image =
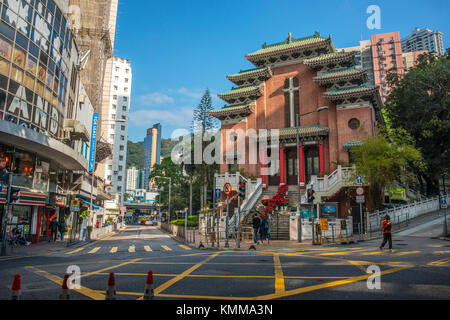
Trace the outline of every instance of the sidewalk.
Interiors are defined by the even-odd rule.
[[[26,257],[42,255],[48,255],[55,252],[62,251],[70,247],[80,247],[89,243],[90,242],[76,242],[72,244],[68,245],[67,241],[61,241],[59,240],[55,242],[50,242],[46,241],[35,244],[31,244],[30,246],[16,246],[12,247],[8,244],[6,249],[6,253],[8,257],[14,256],[15,257],[17,256]]]

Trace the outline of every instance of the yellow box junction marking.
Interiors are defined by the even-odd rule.
[[[446,258],[444,259],[443,259],[431,262],[426,265],[428,266],[439,266],[447,263],[450,262],[450,258]]]
[[[93,254],[97,252],[101,249],[101,247],[97,247],[95,248],[87,253],[92,254]]]
[[[180,245],[178,246],[186,250],[191,250],[191,248],[187,246],[183,245]]]
[[[355,253],[360,252],[376,250],[373,248],[370,249],[367,249],[353,250],[337,252],[325,253],[319,254],[322,256],[342,255],[348,254],[351,253]]]
[[[410,252],[403,252],[395,254],[393,255],[396,256],[400,256],[414,254],[420,253],[422,251],[412,251]]]
[[[152,252],[152,251],[151,247],[147,245],[148,246],[144,246],[144,250],[147,252]]]
[[[281,264],[280,259],[280,254],[274,254],[273,259],[274,259],[274,263],[275,283],[275,293],[277,294],[281,294],[285,292],[285,282]]]
[[[133,253],[137,251],[135,251],[135,247],[136,246],[132,245],[128,248],[128,252]]]
[[[168,251],[172,251],[172,249],[165,245],[160,246],[165,250]]]
[[[112,247],[110,251],[110,253],[116,253],[118,251],[118,247]]]
[[[83,248],[79,248],[77,249],[66,253],[66,255],[69,255],[80,252],[81,251],[85,249]]]

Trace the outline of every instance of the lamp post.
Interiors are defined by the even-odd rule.
[[[300,118],[307,115],[317,112],[318,112],[330,109],[326,106],[325,106],[314,111],[302,114],[296,114],[296,134],[297,156],[297,163],[298,185],[298,197],[297,214],[299,219],[298,236],[298,242],[302,242],[302,227],[301,204],[301,192],[300,169],[300,149],[299,151],[300,145]],[[312,224],[314,225],[313,209],[312,212]]]
[[[169,181],[169,196],[168,213],[168,222],[170,225],[170,220],[171,216],[170,218],[171,204],[171,177],[167,177],[157,176],[153,178],[155,178],[155,179],[159,178],[164,179],[168,179]]]

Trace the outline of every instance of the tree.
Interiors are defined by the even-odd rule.
[[[384,189],[395,182],[407,181],[411,176],[412,172],[412,168],[423,168],[423,163],[421,153],[414,146],[413,140],[402,130],[397,131],[392,131],[389,137],[385,133],[381,133],[377,136],[369,137],[364,141],[362,147],[350,150],[355,159],[356,171],[358,175],[362,175],[370,186],[368,201],[369,209],[375,209],[381,206],[383,202]]]
[[[404,75],[393,72],[388,73],[388,81],[392,89],[386,103],[386,114],[392,128],[403,128],[415,141],[417,147],[421,150],[427,167],[425,171],[416,170],[417,177],[422,187],[422,194],[434,195],[439,193],[439,178],[444,174],[450,172],[450,94],[450,55],[448,49],[447,54],[441,57],[436,57],[430,54],[421,55],[417,66]]]

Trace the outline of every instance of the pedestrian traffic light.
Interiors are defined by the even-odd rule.
[[[239,196],[241,199],[245,199],[246,195],[246,189],[247,183],[242,176],[241,178],[240,176],[239,187]]]
[[[10,192],[8,196],[8,203],[10,204],[14,202],[15,201],[19,200],[19,196],[20,188],[11,187]]]
[[[315,190],[313,188],[309,188],[311,189],[308,189],[307,194],[308,203],[314,203],[315,197]]]
[[[208,189],[207,192],[207,197],[206,201],[208,202],[212,202],[213,200],[213,190]]]

